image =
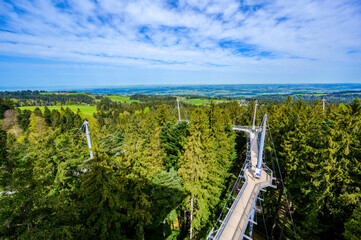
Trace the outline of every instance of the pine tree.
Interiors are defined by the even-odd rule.
[[[152,180],[163,168],[163,163],[164,153],[159,140],[160,128],[152,115],[147,114],[144,120],[138,115],[134,115],[127,125],[125,129],[123,148],[123,154],[119,163],[123,169],[121,173],[127,180],[126,190],[132,193],[127,195],[127,217],[131,223],[135,226],[138,238],[143,239],[144,237],[144,227],[152,222],[154,212],[152,208],[153,201],[149,192]]]
[[[163,104],[158,106],[156,112],[157,116],[156,117],[157,121],[160,126],[163,126],[166,122],[171,121],[171,115],[169,114],[169,110],[165,104]]]
[[[123,208],[125,207],[124,198],[124,179],[116,175],[112,165],[108,156],[95,151],[94,156],[86,165],[86,172],[83,177],[82,183],[80,187],[80,194],[83,199],[82,202],[82,208],[86,217],[86,224],[88,227],[89,237],[100,239],[122,239],[122,232],[124,228],[125,220],[124,212]]]
[[[48,126],[50,126],[52,122],[52,116],[50,111],[48,107],[46,105],[44,108],[44,115],[43,113],[46,122]]]
[[[174,167],[175,171],[179,169],[179,163],[178,161],[184,149],[183,146],[184,142],[184,138],[188,135],[188,124],[186,121],[176,122],[177,123],[167,122],[162,128],[160,136],[160,140],[163,147],[164,145],[165,153],[166,153],[164,161],[164,166],[169,170]]]
[[[354,209],[353,213],[349,221],[345,223],[345,231],[343,235],[344,235],[345,239],[350,240],[356,240],[361,239],[361,205],[358,206],[358,207]]]
[[[201,110],[196,110],[193,114],[191,120],[191,124],[189,129],[190,135],[186,140],[184,147],[185,150],[183,155],[180,159],[180,167],[178,172],[182,179],[182,183],[188,194],[184,201],[184,205],[185,215],[188,216],[189,226],[189,231],[190,239],[194,238],[200,230],[201,228],[205,226],[213,208],[218,203],[223,181],[222,176],[219,171],[219,164],[215,152],[214,143],[209,126],[209,118],[205,112]],[[183,224],[188,225],[188,223]]]
[[[10,162],[7,158],[8,154],[7,143],[7,136],[6,132],[0,129],[0,164],[1,162],[0,169],[0,190],[1,192],[5,190],[7,190],[3,188],[5,187],[7,182],[11,175],[11,166],[9,166]]]

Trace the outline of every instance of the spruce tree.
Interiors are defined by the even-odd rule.
[[[127,125],[125,129],[123,147],[123,155],[122,155],[119,163],[123,169],[121,173],[127,181],[126,188],[128,192],[126,196],[127,206],[127,217],[132,225],[135,226],[136,233],[138,238],[143,239],[144,237],[144,227],[152,222],[154,212],[153,209],[153,201],[150,193],[151,183],[152,179],[163,169],[163,164],[164,152],[161,147],[159,138],[160,128],[153,115],[147,114],[144,120],[139,117],[142,115],[134,115]]]
[[[84,174],[80,188],[80,194],[82,198],[82,208],[86,218],[86,224],[88,228],[88,237],[100,239],[122,239],[122,231],[124,231],[125,218],[123,208],[125,208],[124,197],[124,179],[116,175],[112,165],[110,159],[106,154],[102,154],[95,150],[94,157],[85,166],[86,173]]]
[[[183,155],[180,159],[180,167],[178,172],[182,179],[182,183],[188,194],[187,198],[183,201],[185,214],[189,223],[183,223],[189,226],[189,233],[190,239],[194,238],[201,229],[206,225],[207,221],[213,210],[214,206],[218,203],[223,181],[216,155],[214,145],[214,140],[211,134],[208,115],[203,110],[197,110],[192,114],[191,123],[189,129],[190,135],[186,140],[184,147],[185,150]]]

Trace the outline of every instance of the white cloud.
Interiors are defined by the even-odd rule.
[[[283,1],[246,1],[242,4],[238,1],[211,1],[179,0],[174,7],[163,1],[140,0],[132,1],[106,0],[97,2],[89,0],[71,0],[67,4],[60,1],[53,2],[44,0],[34,1],[21,0],[14,3],[0,2],[0,14],[3,22],[0,33],[0,54],[4,55],[54,59],[93,64],[97,63],[115,66],[134,66],[179,69],[218,69],[237,71],[267,71],[271,68],[283,71],[286,66],[288,69],[330,67],[346,62],[357,67],[361,65],[361,8],[357,1],[313,1],[309,0]],[[221,43],[226,41],[230,43],[225,48]]]

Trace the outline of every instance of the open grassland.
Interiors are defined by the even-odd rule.
[[[96,106],[94,105],[90,106],[82,105],[63,105],[63,106],[48,106],[49,110],[54,110],[52,109],[59,110],[63,107],[63,109],[66,109],[67,107],[71,110],[76,113],[78,110],[79,109],[82,113],[86,114],[91,115],[96,112]],[[26,106],[24,107],[18,107],[22,110],[26,109],[29,110],[33,111],[38,106]],[[44,107],[43,106],[39,106],[39,110],[40,108],[43,112],[44,111]]]
[[[40,95],[56,95],[54,94],[63,95],[87,95],[92,96],[90,95],[85,93],[79,92],[68,93],[68,92],[63,93],[53,92],[40,92]]]
[[[180,101],[185,103],[197,105],[205,105],[210,104],[211,100],[209,99],[180,99]],[[228,102],[227,100],[213,100],[214,103],[219,103]]]
[[[104,97],[106,97],[112,100],[112,101],[121,102],[130,102],[128,103],[135,102],[141,102],[138,100],[131,100],[130,97],[126,96],[114,95],[104,95]]]

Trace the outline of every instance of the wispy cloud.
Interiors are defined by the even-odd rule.
[[[182,69],[190,70],[215,69],[238,71],[266,71],[269,67],[280,70],[287,69],[333,65],[337,67],[340,63],[361,66],[361,5],[359,1],[277,0],[273,1],[263,0],[246,0],[242,1],[230,0],[211,1],[197,0],[171,0],[167,1],[145,0],[134,0],[130,1],[108,0],[97,1],[87,0],[50,1],[46,0],[29,1],[25,0],[9,1],[0,2],[0,55],[17,56],[116,66],[137,66],[149,68]]]

